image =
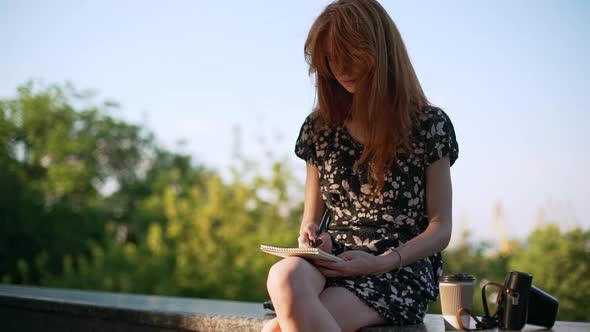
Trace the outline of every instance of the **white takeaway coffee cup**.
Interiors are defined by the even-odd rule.
[[[440,294],[441,306],[442,314],[444,318],[445,330],[460,330],[460,328],[456,315],[458,309],[462,308],[466,308],[473,312],[473,300],[475,277],[468,274],[463,273],[459,274],[444,275],[438,278]],[[461,315],[463,326],[468,327],[470,326],[470,315]]]

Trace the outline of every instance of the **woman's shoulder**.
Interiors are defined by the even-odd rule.
[[[305,119],[304,123],[312,124],[313,125],[318,128],[324,127],[325,123],[325,122],[319,111],[320,110],[314,110],[308,114]]]
[[[448,114],[441,108],[437,106],[431,105],[427,105],[419,110],[417,113],[417,118],[420,122],[424,122],[428,123],[444,121],[450,121]]]
[[[417,117],[418,121],[414,130],[414,136],[420,144],[424,147],[427,158],[427,165],[439,159],[448,154],[452,165],[457,158],[459,149],[455,134],[455,130],[450,118],[446,112],[440,107],[430,105],[420,110]]]
[[[316,110],[307,116],[301,126],[300,132],[295,145],[295,154],[299,157],[317,166],[321,164],[321,159],[330,138],[328,137],[329,133],[326,126],[324,125],[320,115]]]
[[[317,110],[314,110],[306,116],[301,127],[301,132],[311,136],[315,136],[317,137],[326,135],[330,129],[330,128]]]
[[[419,110],[415,115],[414,120],[414,131],[418,131],[423,135],[430,132],[434,132],[444,127],[452,127],[452,122],[450,118],[446,112],[441,108],[437,106],[431,105],[427,105]]]

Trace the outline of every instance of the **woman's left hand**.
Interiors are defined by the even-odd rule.
[[[351,250],[343,253],[337,256],[344,259],[344,262],[338,262],[319,260],[314,261],[314,265],[318,268],[323,275],[327,277],[338,277],[364,275],[377,275],[387,272],[381,265],[382,262],[379,257],[363,251]]]

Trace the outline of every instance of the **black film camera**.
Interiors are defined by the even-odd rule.
[[[544,327],[548,329],[554,325],[557,315],[559,302],[552,296],[532,284],[533,275],[517,271],[509,272],[503,285],[495,282],[489,282],[482,287],[482,300],[485,313],[481,321],[474,316],[467,310],[461,309],[457,312],[458,320],[460,320],[460,316],[464,310],[472,315],[477,322],[476,329],[488,329],[498,327],[505,330],[520,330],[527,324],[535,325]],[[486,286],[494,286],[500,289],[496,298],[496,308],[494,313],[490,316],[486,296]]]

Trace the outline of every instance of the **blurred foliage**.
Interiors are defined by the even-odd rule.
[[[150,132],[140,126],[129,124],[112,116],[119,108],[118,104],[108,101],[96,107],[91,93],[78,91],[70,85],[41,87],[31,82],[18,88],[16,98],[0,101],[0,281],[4,283],[29,284],[56,287],[253,301],[266,300],[265,280],[268,269],[278,258],[260,253],[258,244],[295,245],[302,209],[302,184],[297,181],[283,160],[275,161],[265,176],[256,164],[238,155],[229,180],[224,181],[216,171],[194,163],[189,156],[166,150],[159,146]],[[503,282],[508,271],[513,269],[534,274],[534,284],[560,299],[559,320],[590,320],[590,285],[587,276],[589,267],[590,233],[577,229],[563,232],[556,226],[537,227],[524,244],[509,239],[498,251],[489,243],[472,243],[468,229],[464,232],[459,245],[444,251],[445,273],[467,272],[478,277],[474,299],[476,313],[482,313],[479,287],[488,280]],[[437,301],[431,305],[430,312],[441,312]]]
[[[105,221],[113,217],[112,213],[104,204],[99,188],[108,181],[129,181],[137,177],[137,171],[152,142],[152,136],[137,126],[131,125],[107,115],[107,106],[74,109],[71,102],[83,102],[86,97],[80,94],[68,85],[64,87],[52,86],[37,90],[32,82],[18,88],[16,98],[0,101],[0,274],[5,281],[39,283],[41,274],[36,262],[43,262],[50,273],[60,273],[62,258],[69,254],[90,253],[87,244],[89,240],[100,241],[103,236]],[[27,270],[26,275],[19,274],[21,270]]]
[[[539,227],[530,234],[527,240],[527,250],[516,251],[511,261],[511,266],[515,269],[533,274],[533,284],[550,294],[556,296],[560,303],[558,318],[566,320],[583,321],[590,321],[590,280],[589,276],[590,272],[590,231],[577,228],[572,229],[566,232],[561,231],[556,225],[548,225]]]

